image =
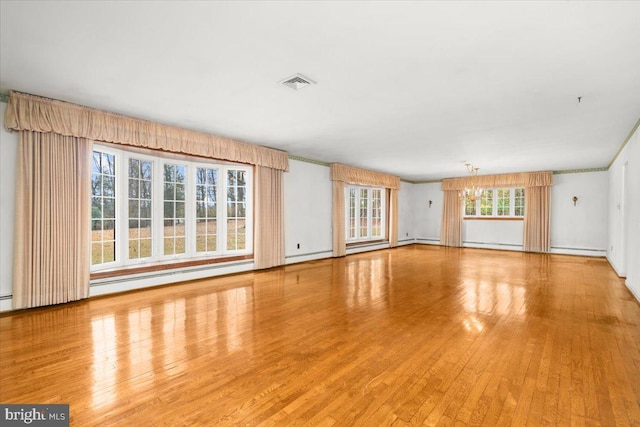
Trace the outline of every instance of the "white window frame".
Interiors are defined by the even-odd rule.
[[[239,164],[209,162],[186,156],[174,156],[164,153],[154,155],[138,150],[133,151],[118,149],[95,142],[93,150],[110,154],[115,156],[116,177],[115,190],[116,209],[115,242],[115,261],[90,266],[91,272],[141,265],[150,265],[172,261],[194,260],[235,255],[251,254],[253,250],[253,167]],[[151,227],[152,257],[129,259],[128,166],[130,158],[152,162],[152,222]],[[164,255],[164,203],[163,172],[165,163],[186,166],[185,207],[185,253]],[[199,167],[218,169],[217,208],[217,231],[216,252],[198,252],[196,250],[196,169]],[[245,249],[227,250],[226,245],[227,170],[236,170],[245,172],[246,180],[246,213],[245,226],[246,230]]]
[[[475,202],[475,214],[471,215],[466,213],[466,202],[462,204],[462,212],[463,218],[472,219],[486,218],[509,219],[523,219],[525,215],[515,215],[515,195],[516,189],[522,189],[527,190],[523,187],[498,187],[494,188],[484,189],[493,191],[492,202],[492,215],[481,215],[481,196]],[[509,190],[509,215],[498,215],[498,190]]]
[[[344,191],[345,203],[344,215],[345,219],[345,239],[347,243],[362,242],[385,239],[386,233],[387,202],[386,189],[381,187],[372,187],[352,185],[345,185]],[[379,190],[381,195],[381,213],[380,236],[372,236],[372,223],[373,213],[372,195],[374,190]],[[368,202],[367,207],[367,236],[360,236],[360,190],[367,190],[367,198]],[[349,202],[351,189],[354,189],[356,193],[355,218],[355,237],[349,237],[350,211],[350,207]]]

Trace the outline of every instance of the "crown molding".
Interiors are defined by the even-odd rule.
[[[440,183],[444,180],[442,179],[439,179],[435,180],[423,180],[411,181],[407,180],[405,181],[414,184],[423,184],[436,183]]]
[[[318,165],[323,166],[330,167],[330,163],[320,161],[307,158],[299,156],[297,156],[289,154],[288,157],[290,160],[294,160],[309,163]]]
[[[640,118],[639,118],[617,151],[610,162],[607,167],[607,169],[611,168],[611,167],[628,142],[640,126]]]
[[[553,175],[565,174],[580,173],[598,172],[607,171],[609,167],[601,167],[599,168],[575,169],[571,170],[563,170],[553,171]]]

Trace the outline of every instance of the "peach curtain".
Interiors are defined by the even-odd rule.
[[[377,186],[398,190],[400,187],[400,179],[399,177],[386,174],[379,172],[353,167],[337,163],[331,163],[331,181],[339,181],[352,184],[367,186]]]
[[[535,186],[525,188],[525,206],[523,246],[523,250],[527,252],[548,252],[550,248],[550,186]]]
[[[25,130],[56,134],[112,143],[231,161],[267,167],[284,171],[288,171],[288,156],[286,152],[214,135],[196,132],[181,128],[138,119],[64,102],[17,92],[11,92],[5,114],[5,128],[13,130]]]
[[[346,255],[345,217],[345,200],[344,183],[340,181],[333,181],[332,219],[333,231],[333,257],[341,257]]]
[[[458,191],[454,190],[444,190],[443,211],[441,230],[440,243],[445,246],[462,247],[462,203],[458,196]]]
[[[333,256],[338,257],[346,255],[345,218],[344,183],[368,186],[378,186],[390,189],[389,206],[389,239],[390,247],[396,247],[398,240],[398,191],[400,187],[400,179],[399,177],[373,171],[353,167],[337,163],[332,163],[330,171],[331,180],[333,181],[333,207],[332,211],[333,231]]]
[[[18,309],[62,303],[87,298],[89,294],[89,278],[91,234],[90,229],[90,171],[92,143],[85,139],[46,133],[21,131],[19,137],[16,193],[13,293],[13,308]]]
[[[283,265],[285,261],[284,238],[284,216],[283,171],[259,166],[256,169],[255,213],[254,244],[254,268],[263,269]]]
[[[485,188],[518,187],[547,186],[552,185],[552,173],[548,171],[543,172],[531,172],[507,174],[495,175],[482,175],[474,177],[465,177],[444,179],[442,185],[442,191],[455,190],[459,191],[471,186],[474,183],[476,187]]]
[[[393,248],[398,246],[398,189],[390,189],[389,206],[389,246]]]

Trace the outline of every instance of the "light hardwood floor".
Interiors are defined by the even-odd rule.
[[[204,280],[0,316],[0,403],[70,403],[72,425],[176,426],[197,425],[454,425],[640,425],[640,306],[604,259],[416,245],[294,265],[267,271]]]

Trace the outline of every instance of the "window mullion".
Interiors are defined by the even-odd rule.
[[[164,162],[154,159],[152,169],[152,186],[153,190],[152,197],[152,212],[151,216],[152,220],[152,259],[157,259],[163,256],[163,237],[164,213],[163,176],[162,171],[164,167]]]
[[[355,219],[355,239],[361,239],[360,230],[360,192],[356,187],[355,192],[355,213],[354,211]]]
[[[194,211],[195,199],[195,185],[194,187],[196,168],[194,164],[188,164],[187,169],[185,187],[185,255],[192,258],[195,254],[195,240],[193,237],[195,234],[195,229],[194,225],[195,219]]]
[[[373,191],[370,187],[368,190],[367,188],[367,200],[368,198],[367,207],[367,238],[371,239],[372,237],[372,228],[373,212],[372,208],[373,196]]]
[[[228,199],[227,190],[227,168],[223,166],[220,170],[222,171],[219,181],[220,197],[217,198],[219,202],[217,207],[218,219],[218,224],[217,222],[218,230],[217,243],[222,253],[227,253],[228,250],[227,245],[227,210],[226,208]]]

